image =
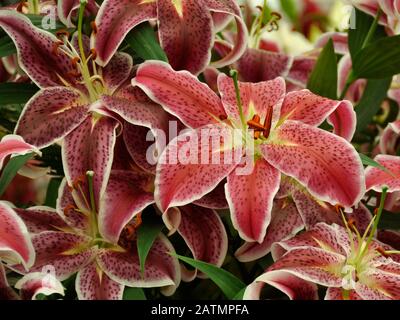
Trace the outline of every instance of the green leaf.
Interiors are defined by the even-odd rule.
[[[33,153],[29,153],[29,154],[17,156],[10,159],[10,160],[5,167],[0,178],[0,195],[1,197],[17,173],[27,161],[31,159],[34,155]]]
[[[163,50],[158,43],[156,35],[153,29],[148,22],[141,24],[133,29],[126,37],[126,41],[129,45],[136,53],[138,56],[144,60],[159,60],[163,61],[168,62],[167,56]]]
[[[227,271],[220,268],[212,264],[200,261],[190,258],[174,254],[171,254],[174,256],[195,268],[196,268],[208,276],[222,291],[228,299],[234,299],[235,297],[239,297],[241,292],[246,286],[243,282],[232,274]]]
[[[291,22],[296,24],[298,17],[296,2],[293,0],[281,0],[281,7],[284,13],[288,16],[291,21]]]
[[[384,99],[387,97],[387,91],[388,91],[392,81],[392,77],[380,80],[368,80],[365,90],[361,99],[355,108],[355,110],[357,117],[357,131],[359,132],[364,130],[371,122],[373,118],[378,112]]]
[[[138,288],[126,287],[125,288],[123,295],[123,300],[147,300],[146,296],[142,288]]]
[[[365,155],[361,153],[359,153],[359,155],[363,164],[363,165],[368,166],[374,167],[379,169],[392,175],[394,175],[391,171],[374,160]]]
[[[246,287],[245,287],[239,291],[232,299],[233,300],[243,300],[244,292],[245,294]]]
[[[154,242],[160,233],[164,226],[159,220],[152,217],[147,217],[143,221],[142,225],[138,228],[137,233],[137,247],[140,264],[141,273],[143,274],[145,269],[145,263],[149,252]]]
[[[387,78],[400,73],[400,35],[397,36],[387,37],[376,41],[367,46],[356,54],[353,60],[353,73],[356,78],[379,79]]]
[[[316,94],[332,99],[337,99],[337,83],[338,81],[337,60],[332,39],[330,39],[322,51],[318,59],[315,67],[311,75],[307,86],[309,90]]]
[[[24,83],[0,83],[0,101],[1,105],[16,104],[25,104],[39,89],[38,87],[32,84]]]
[[[45,206],[55,208],[58,196],[58,190],[62,180],[61,178],[52,178],[49,183],[47,189],[45,204]]]
[[[366,39],[371,27],[374,22],[374,18],[371,16],[357,9],[356,8],[356,13],[355,20],[356,24],[355,28],[349,29],[348,36],[348,41],[350,53],[352,58],[354,59],[355,55],[361,50],[364,43]],[[370,42],[372,42],[378,39],[386,36],[384,28],[379,25],[373,36]]]

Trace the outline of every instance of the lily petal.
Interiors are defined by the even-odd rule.
[[[62,284],[55,276],[50,273],[38,272],[34,272],[26,275],[15,284],[15,288],[20,290],[20,295],[23,300],[36,300],[36,297],[40,294],[48,296],[54,294],[58,294],[64,296],[64,289]]]
[[[59,0],[57,4],[57,12],[58,16],[63,24],[70,28],[75,26],[72,20],[76,14],[76,12],[80,6],[80,0]],[[85,10],[85,15],[95,15],[98,10],[98,6],[95,0],[89,0],[86,5]]]
[[[132,86],[138,86],[154,101],[162,106],[166,110],[181,120],[187,127],[196,128],[212,123],[217,123],[216,118],[226,115],[221,102],[217,95],[207,86],[198,81],[196,77],[186,71],[174,71],[168,64],[158,61],[147,61],[141,64],[137,71],[136,76],[132,81]]]
[[[71,88],[63,87],[53,87],[41,90],[29,100],[24,109],[16,126],[15,133],[24,137],[27,142],[39,148],[43,148],[48,146],[61,139],[67,135],[85,120],[89,107],[87,103],[82,97],[79,91]]]
[[[286,121],[273,135],[268,143],[260,146],[264,157],[269,163],[287,175],[293,177],[305,186],[312,195],[333,205],[340,204],[346,207],[351,207],[358,203],[364,194],[365,188],[362,163],[355,149],[344,139],[327,132],[296,121]]]
[[[365,171],[366,182],[366,186],[367,190],[373,190],[381,193],[383,187],[387,186],[389,192],[393,192],[400,191],[400,181],[399,177],[400,173],[400,157],[388,155],[378,155],[374,160],[389,170],[389,172],[383,170],[378,168],[372,167],[368,167]]]
[[[22,137],[21,137],[17,135],[6,135],[1,139],[0,144],[0,169],[2,168],[3,162],[6,157],[10,155],[15,154],[21,155],[26,154],[30,152],[34,152],[39,153],[39,151],[33,146],[25,142]]]
[[[234,156],[232,130],[226,126],[218,125],[209,125],[179,136],[170,143],[161,155],[157,167],[157,172],[155,184],[155,196],[156,202],[160,209],[164,212],[169,208],[177,206],[183,206],[201,198],[216,188],[219,183],[240,163],[241,158]]]
[[[241,246],[235,253],[236,258],[241,262],[248,262],[257,260],[267,255],[270,251],[273,243],[285,240],[290,238],[304,228],[303,222],[293,202],[285,199],[279,199],[274,202],[271,216],[271,222],[268,227],[266,235],[262,243],[248,242]]]
[[[98,269],[95,262],[92,262],[78,272],[75,286],[77,294],[79,300],[122,300],[124,288],[124,285],[118,283],[110,279],[102,270]]]
[[[62,158],[65,173],[69,186],[73,186],[78,181],[84,178],[83,186],[87,183],[86,175],[87,171],[94,171],[93,184],[93,188],[96,206],[104,193],[111,170],[113,155],[113,151],[116,139],[116,130],[119,123],[113,119],[108,117],[103,117],[97,120],[93,119],[92,117],[88,117],[84,122],[67,136],[64,140],[62,151]],[[82,190],[88,190],[86,187]]]
[[[225,183],[223,180],[215,189],[200,199],[193,202],[193,204],[194,204],[201,207],[220,210],[229,208],[229,206],[226,199],[225,192]]]
[[[192,253],[194,258],[198,260],[213,264],[219,267],[221,266],[225,259],[228,247],[228,240],[225,228],[218,214],[213,210],[190,205],[179,208],[181,215],[181,221],[177,230],[185,241]],[[207,278],[203,273],[197,275],[201,278]]]
[[[273,108],[272,125],[273,128],[279,118],[281,107],[284,97],[286,88],[284,79],[280,77],[274,80],[261,82],[256,84],[250,83],[239,83],[239,86],[244,115],[247,119],[256,113],[263,120],[266,116],[268,108]],[[236,93],[234,85],[233,79],[223,74],[218,77],[218,86],[222,101],[228,117],[235,119],[240,119],[237,103]]]
[[[181,0],[177,2],[169,0],[157,0],[157,6],[160,42],[168,57],[169,62],[175,70],[186,70],[194,74],[199,74],[205,69],[209,62],[211,57],[211,50],[213,43],[213,22],[212,17],[208,9],[202,1],[196,0]]]
[[[248,48],[241,58],[236,62],[236,67],[239,73],[239,78],[243,81],[256,83],[257,82],[272,80],[280,76],[284,77],[287,76],[294,60],[289,56],[285,54],[266,51],[264,50]]]
[[[327,300],[344,300],[343,297],[343,290],[340,288],[336,288],[330,287],[332,288],[328,288],[324,299]],[[350,290],[348,294],[349,296],[349,300],[363,300],[357,293],[355,290]]]
[[[225,189],[227,198],[230,208],[233,226],[237,229],[241,238],[249,242],[255,242],[262,243],[265,237],[266,231],[271,219],[271,212],[274,198],[279,189],[280,181],[280,172],[270,165],[265,160],[261,159],[256,161],[252,173],[248,175],[238,175],[234,172],[228,175],[227,183]]]
[[[129,54],[117,52],[113,57],[107,65],[107,66],[102,69],[102,76],[104,80],[106,86],[110,94],[113,94],[116,89],[118,88],[130,77],[133,65],[133,60]]]
[[[122,171],[112,171],[110,177],[106,190],[100,201],[98,218],[99,226],[99,231],[104,238],[112,243],[117,244],[118,240],[123,229],[128,222],[149,205],[154,202],[154,198],[153,193],[149,191],[153,182],[153,176],[147,174],[120,170]]]
[[[68,56],[59,51],[55,53],[55,46],[59,41],[57,37],[48,32],[35,27],[27,17],[14,11],[4,10],[0,10],[0,25],[11,38],[14,42],[18,53],[18,60],[21,67],[38,86],[42,88],[64,85],[60,78],[61,77],[70,84],[75,84],[76,80],[72,75],[76,71]]]
[[[95,23],[97,27],[97,31],[92,38],[92,47],[95,48],[98,55],[97,62],[104,67],[110,60],[118,48],[129,31],[140,23],[157,17],[156,6],[156,1],[128,0],[122,0],[118,1],[110,0],[105,0],[102,4],[96,17]]]
[[[26,269],[30,268],[34,262],[35,258],[35,253],[27,227],[25,225],[21,219],[11,207],[6,202],[0,201],[0,256],[1,260],[5,260],[11,264],[22,263]]]
[[[103,249],[98,256],[97,261],[102,270],[113,280],[119,283],[127,286],[148,288],[149,287],[167,287],[165,289],[168,294],[173,294],[180,281],[180,272],[179,263],[176,258],[169,255],[170,252],[174,253],[174,249],[165,236],[160,235],[153,245],[147,257],[144,274],[142,277],[139,264],[139,259],[137,253],[136,242],[131,251],[127,252],[117,252]]]
[[[310,282],[304,280],[289,273],[284,271],[277,270],[275,271],[270,271],[265,273],[259,277],[251,284],[247,287],[244,296],[244,300],[258,300],[264,283],[268,284],[278,289],[284,293],[292,300],[318,300],[318,287],[314,284]]]
[[[7,277],[6,272],[2,264],[0,262],[0,300],[17,300],[20,298],[19,297],[15,291],[11,288],[7,280]]]

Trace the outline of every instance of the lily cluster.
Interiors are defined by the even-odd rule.
[[[374,141],[359,143],[358,121],[360,116],[354,106],[359,103],[368,87],[365,80],[352,81],[352,56],[347,33],[331,32],[332,26],[317,17],[330,11],[315,1],[301,1],[293,32],[312,48],[296,55],[271,36],[284,27],[286,16],[266,0],[256,7],[250,1],[218,0],[74,0],[42,1],[34,0],[0,8],[0,28],[16,47],[16,53],[0,61],[0,81],[33,86],[37,92],[25,103],[12,132],[5,131],[0,144],[0,166],[6,163],[0,182],[0,190],[16,156],[31,154],[31,158],[18,173],[31,178],[44,177],[59,184],[47,183],[47,194],[54,193],[54,200],[19,206],[3,199],[0,203],[0,299],[33,299],[45,296],[60,298],[71,289],[79,300],[123,299],[128,288],[158,288],[149,294],[179,295],[181,281],[188,282],[209,277],[203,262],[210,268],[240,269],[245,283],[244,299],[258,299],[263,296],[266,285],[275,287],[292,299],[317,299],[320,287],[327,288],[325,299],[400,299],[400,233],[379,229],[383,216],[398,211],[400,198],[400,159],[397,155],[400,121],[388,121]],[[340,59],[336,80],[340,98],[324,97],[309,85],[329,44]],[[376,17],[375,26],[380,23],[390,36],[399,32],[400,1],[357,1],[356,7]],[[44,18],[49,8],[57,12],[57,22],[65,27],[50,32],[33,23],[32,14]],[[146,26],[150,54],[127,41]],[[393,103],[400,103],[398,82],[395,78],[387,95]],[[372,148],[376,160],[362,161],[359,152]],[[177,252],[192,256],[194,270],[181,262]],[[272,255],[273,261],[261,270],[257,263]],[[51,148],[60,149],[60,157],[49,154]],[[19,278],[13,288],[10,277]],[[384,115],[388,104],[386,100],[382,105]]]

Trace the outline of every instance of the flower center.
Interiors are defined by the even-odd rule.
[[[271,130],[272,121],[273,109],[272,107],[268,107],[266,116],[264,122],[264,124],[261,124],[261,119],[259,115],[254,115],[252,119],[247,122],[248,128],[254,130],[254,138],[255,140],[260,139],[261,135],[266,139],[269,137]]]
[[[130,223],[126,225],[126,226],[121,233],[121,235],[118,244],[119,245],[123,248],[128,251],[130,251],[134,250],[136,245],[134,240],[136,239],[137,235],[137,230],[140,226],[142,224],[142,220],[141,213],[139,213],[132,219]]]

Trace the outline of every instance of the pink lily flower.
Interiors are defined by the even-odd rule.
[[[400,157],[396,156],[386,155],[378,155],[373,159],[387,169],[386,171],[379,168],[372,167],[370,166],[366,168],[365,173],[366,185],[367,191],[372,190],[380,193],[383,187],[387,187],[389,193],[400,192],[400,181],[399,177],[400,171]]]
[[[333,205],[340,204],[348,208],[358,203],[364,193],[363,167],[358,155],[353,148],[345,139],[317,128],[326,118],[334,125],[336,133],[351,137],[354,132],[353,120],[355,115],[348,101],[334,101],[317,96],[306,90],[286,94],[285,83],[282,78],[256,84],[246,83],[238,83],[239,90],[235,90],[234,81],[223,74],[217,78],[221,99],[209,88],[186,71],[175,72],[167,63],[148,61],[140,66],[132,83],[143,89],[152,100],[158,103],[189,127],[194,129],[172,141],[161,155],[157,167],[155,195],[157,204],[163,212],[173,207],[186,205],[202,197],[211,191],[223,180],[227,178],[225,189],[233,223],[243,240],[262,242],[271,219],[273,200],[279,188],[282,173],[295,179],[308,189],[312,195]],[[205,153],[223,160],[218,164],[208,161],[209,164],[193,163],[169,163],[170,154],[185,154],[185,150],[197,150],[197,157],[202,148],[201,135],[203,130],[220,134],[228,144],[222,146],[213,143]],[[251,162],[254,166],[253,171],[247,175],[235,174],[243,155],[243,140],[246,148],[254,145],[254,154],[249,150]],[[331,116],[334,111],[341,106],[346,106],[352,111],[339,128],[340,121]],[[236,155],[239,149],[240,156],[225,164],[224,157],[233,151]],[[237,91],[240,91],[241,99],[237,104]],[[240,141],[240,148],[234,141]],[[343,179],[338,177],[346,177],[346,184]],[[237,135],[240,139],[232,139]]]
[[[45,207],[34,207],[26,210],[17,208],[18,213],[25,222],[32,235],[32,239],[37,255],[36,261],[29,272],[39,272],[51,265],[58,280],[62,281],[77,273],[76,284],[76,289],[79,299],[89,300],[98,299],[122,299],[124,286],[139,287],[162,287],[164,294],[172,294],[180,281],[180,272],[178,260],[170,255],[174,250],[171,244],[164,235],[160,234],[150,251],[146,263],[143,276],[140,271],[136,240],[136,229],[141,223],[141,211],[147,206],[153,202],[153,193],[149,189],[149,180],[144,176],[134,172],[118,171],[113,171],[104,196],[97,208],[93,196],[93,184],[89,182],[89,192],[84,192],[83,183],[78,182],[71,191],[67,184],[65,179],[61,185],[57,205],[57,210]],[[23,273],[20,267],[13,267],[17,271]]]
[[[312,228],[318,223],[323,222],[329,224],[336,224],[344,226],[343,220],[337,208],[327,203],[318,200],[292,179],[287,177],[282,177],[281,187],[275,198],[271,216],[271,222],[268,227],[266,235],[262,243],[252,242],[245,242],[235,253],[236,258],[242,262],[254,261],[263,257],[270,253],[274,243],[286,240],[291,238],[304,228],[308,230]],[[352,213],[346,213],[346,219],[361,232],[366,231],[372,218],[371,214],[367,207],[360,203],[354,208]]]
[[[105,68],[99,68],[93,61],[96,55],[95,50],[89,50],[89,38],[75,34],[70,42],[66,34],[59,34],[60,39],[55,36],[32,25],[28,18],[18,13],[10,11],[0,11],[0,25],[12,38],[19,52],[18,57],[20,66],[41,89],[25,106],[15,130],[19,134],[29,143],[39,148],[43,148],[63,139],[62,157],[66,176],[70,187],[89,170],[94,170],[95,199],[97,204],[105,189],[111,166],[116,136],[124,121],[150,128],[157,127],[162,116],[161,108],[153,103],[147,104],[141,97],[139,90],[132,88],[129,82],[132,71],[132,59],[128,54],[118,53]]]
[[[30,273],[26,275],[22,278],[15,284],[15,288],[20,290],[20,299],[25,300],[35,300],[39,294],[48,296],[54,294],[58,294],[64,296],[64,288],[62,284],[55,276],[50,273],[37,272],[35,273]]]
[[[4,161],[7,156],[14,154],[23,155],[31,152],[40,153],[37,149],[36,147],[25,142],[23,138],[17,135],[6,135],[1,139],[0,144],[0,169],[2,168],[3,164]]]
[[[274,244],[272,252],[275,263],[253,283],[247,287],[244,297],[246,299],[259,299],[260,292],[264,284],[268,284],[282,291],[292,299],[317,299],[317,284],[328,288],[325,299],[330,300],[400,300],[400,259],[396,252],[389,246],[371,238],[366,238],[368,231],[362,237],[358,234],[353,234],[349,225],[347,229],[337,225],[328,225],[324,223],[319,223],[312,229],[291,239]]]
[[[246,45],[247,33],[246,26],[242,19],[240,9],[235,0],[190,0],[168,1],[152,0],[147,1],[129,0],[105,0],[102,4],[96,19],[97,32],[93,33],[93,43],[98,54],[97,61],[100,65],[106,65],[110,60],[129,31],[139,24],[145,21],[157,19],[159,32],[160,43],[167,55],[170,63],[176,70],[184,69],[196,74],[201,73],[210,62],[212,48],[216,32],[225,27],[229,17],[234,17],[238,31],[234,47],[230,53],[222,59],[212,63],[215,67],[219,68],[230,64],[237,60],[243,53]]]
[[[8,203],[0,201],[0,283],[0,299],[14,299],[18,298],[14,291],[10,287],[7,280],[6,273],[3,263],[4,261],[7,266],[12,266],[22,262],[22,268],[28,269],[32,266],[35,260],[35,253],[28,230],[22,220]]]
[[[63,23],[68,27],[74,27],[74,23],[73,20],[77,18],[77,14],[79,10],[80,4],[80,0],[57,0],[57,12],[58,16],[62,23]],[[87,16],[96,15],[98,11],[99,7],[95,0],[89,0],[85,8],[85,15]]]

